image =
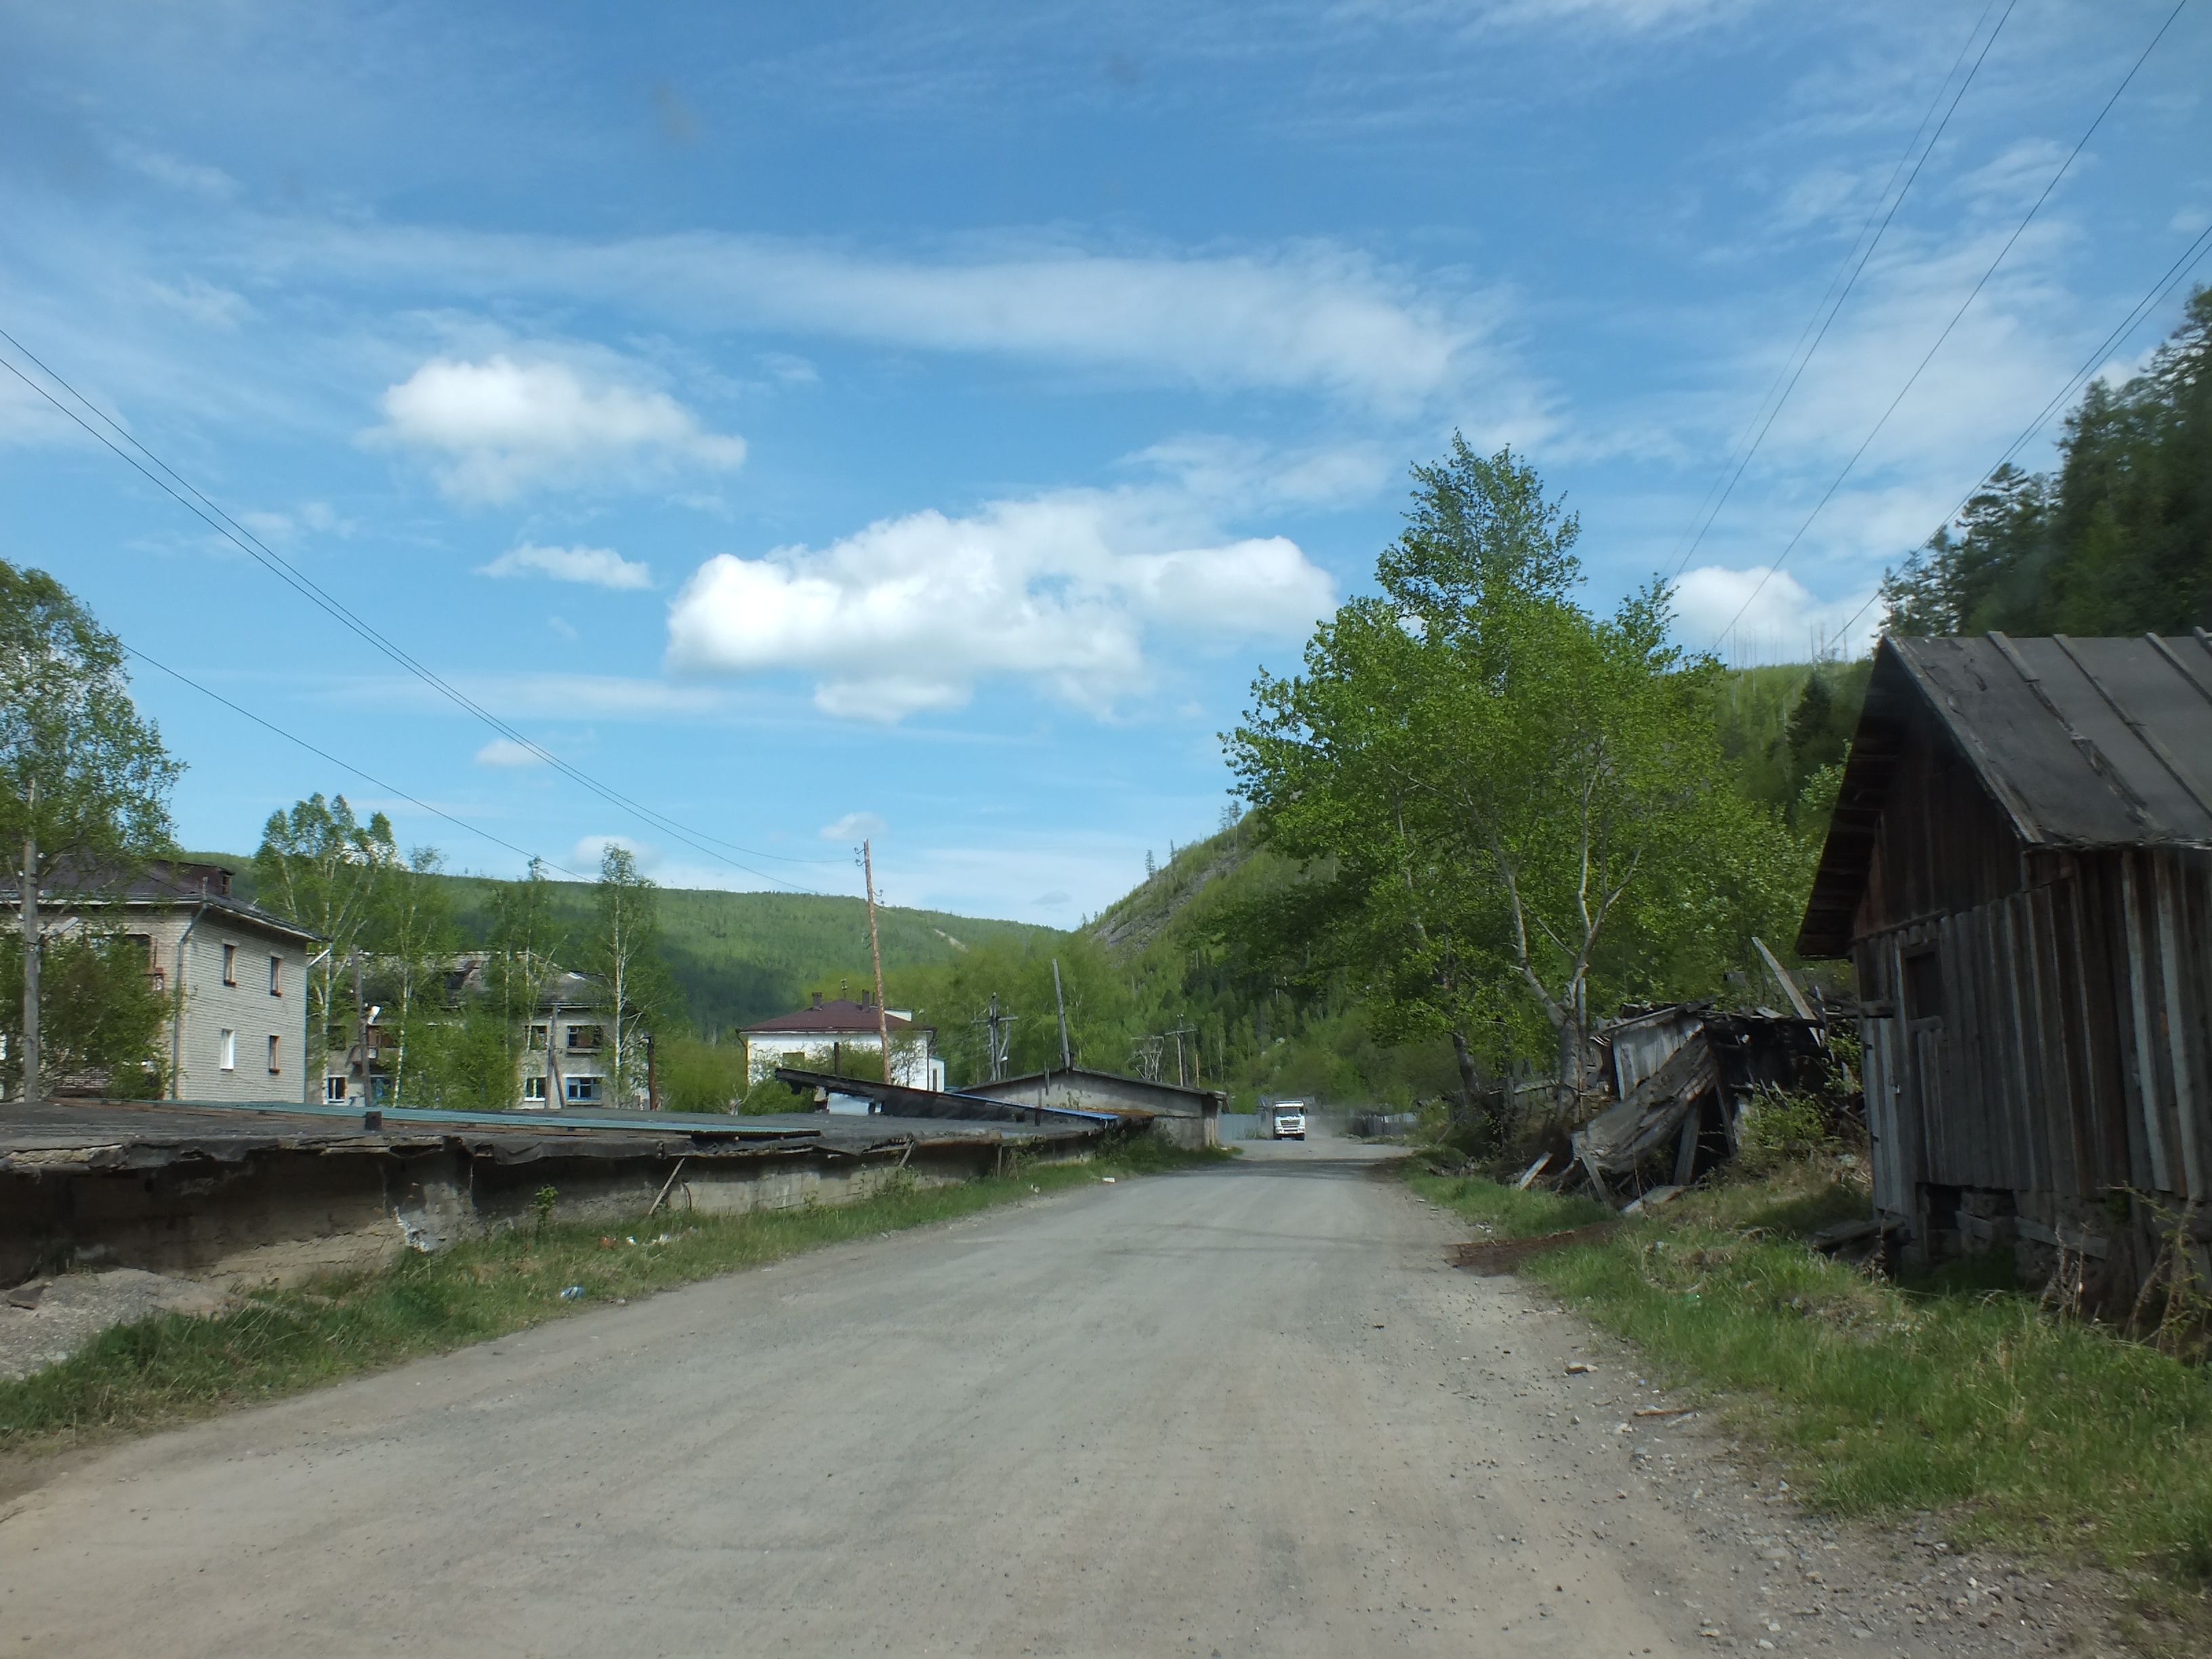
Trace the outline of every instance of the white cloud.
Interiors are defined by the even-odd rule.
[[[477,752],[475,759],[478,765],[503,769],[532,767],[544,763],[541,756],[523,744],[504,738],[498,738],[490,741]]]
[[[495,299],[530,293],[611,302],[681,319],[689,327],[767,327],[939,351],[997,354],[1092,368],[1155,383],[1325,392],[1370,407],[1414,411],[1480,381],[1489,396],[1513,377],[1486,343],[1510,307],[1501,294],[1470,289],[1462,277],[1424,282],[1358,252],[1320,241],[1211,255],[1092,253],[1040,237],[1006,239],[931,261],[764,236],[691,234],[592,244],[542,237],[404,228],[326,225],[314,246],[322,263],[356,277],[370,273]],[[769,358],[772,374],[805,360]]]
[[[1869,604],[1871,584],[1839,600],[1820,601],[1786,569],[1771,574],[1765,566],[1736,570],[1715,565],[1692,569],[1681,577],[1674,594],[1677,636],[1692,649],[1712,649],[1733,664],[1808,661],[1824,651],[1841,650],[1846,655],[1859,655],[1872,647],[1883,616],[1879,602]]]
[[[627,560],[614,550],[584,546],[546,547],[526,543],[503,554],[479,570],[478,574],[501,578],[538,574],[565,581],[588,584],[615,589],[646,589],[653,586],[650,568],[643,562]]]
[[[753,560],[723,554],[702,565],[671,609],[669,664],[690,674],[793,670],[817,676],[815,703],[830,714],[893,721],[922,710],[964,705],[979,678],[1019,677],[1096,714],[1151,684],[1145,643],[1155,630],[1227,638],[1299,636],[1334,604],[1330,578],[1282,537],[1180,547],[1151,518],[1158,505],[1134,493],[1070,492],[990,504],[972,518],[951,519],[933,510],[878,522],[819,551],[785,547]]]
[[[172,189],[222,201],[233,200],[241,192],[238,180],[221,169],[204,163],[196,162],[122,140],[110,141],[110,152],[118,163]]]
[[[647,462],[687,462],[720,471],[743,462],[746,451],[743,439],[706,431],[694,414],[665,393],[587,374],[566,362],[548,359],[524,361],[497,353],[478,362],[438,356],[422,364],[407,380],[389,387],[380,402],[387,423],[365,435],[371,441],[439,454],[440,484],[449,496],[463,502],[504,502],[534,485],[574,483],[632,470]]]
[[[823,839],[848,842],[881,837],[888,829],[887,822],[878,814],[866,811],[858,811],[847,814],[821,829],[819,834]]]

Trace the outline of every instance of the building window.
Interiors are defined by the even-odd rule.
[[[225,944],[222,947],[222,982],[227,986],[236,987],[237,947],[234,944]]]
[[[781,1066],[792,1069],[806,1069],[807,1054],[805,1050],[794,1051],[785,1051],[781,1056]]]
[[[269,959],[269,994],[272,996],[280,997],[283,994],[283,962],[280,956],[271,955]]]
[[[573,1103],[591,1103],[599,1100],[601,1079],[592,1076],[570,1076],[563,1079],[565,1099]]]
[[[523,1097],[526,1102],[543,1103],[546,1097],[546,1078],[542,1074],[526,1076],[523,1081]]]
[[[530,1026],[527,1047],[533,1051],[546,1048],[548,1039],[548,1025],[541,1024],[535,1024]]]
[[[226,1028],[219,1031],[219,1066],[223,1071],[234,1071],[236,1067],[236,1034],[234,1030]]]
[[[1905,1017],[1910,1021],[1940,1018],[1943,1012],[1943,990],[1940,954],[1932,949],[1904,957]]]
[[[267,1069],[270,1074],[276,1075],[281,1073],[280,1056],[281,1038],[272,1034],[267,1040]]]
[[[603,1029],[596,1025],[571,1025],[567,1030],[566,1046],[570,1050],[598,1049],[604,1042]]]
[[[340,1075],[325,1076],[325,1097],[326,1103],[343,1104],[348,1099],[349,1088],[347,1077]]]

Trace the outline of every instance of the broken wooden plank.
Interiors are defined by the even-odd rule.
[[[1551,1163],[1554,1154],[1547,1150],[1530,1164],[1515,1183],[1516,1190],[1527,1190]]]

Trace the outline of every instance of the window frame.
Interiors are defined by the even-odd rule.
[[[563,1077],[563,1099],[565,1103],[592,1104],[599,1103],[602,1098],[600,1086],[603,1079],[593,1074],[569,1074]]]
[[[236,1073],[236,1044],[237,1033],[234,1028],[218,1028],[218,1069],[224,1072]]]
[[[226,942],[222,945],[222,979],[226,987],[235,988],[238,983],[236,975],[238,947],[235,943]]]
[[[281,1036],[275,1034],[268,1036],[267,1069],[269,1076],[282,1075],[281,1055]]]
[[[281,954],[272,953],[269,957],[269,994],[272,997],[281,998],[284,995],[283,986],[283,958]]]

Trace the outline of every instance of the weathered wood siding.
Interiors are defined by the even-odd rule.
[[[1910,1217],[1923,1186],[2003,1190],[2087,1201],[2124,1187],[2180,1200],[2212,1198],[2212,853],[2170,848],[2072,854],[2027,848],[1933,722],[1917,722],[1905,742],[1853,933],[1866,1046],[1865,1079],[1876,1206]]]

